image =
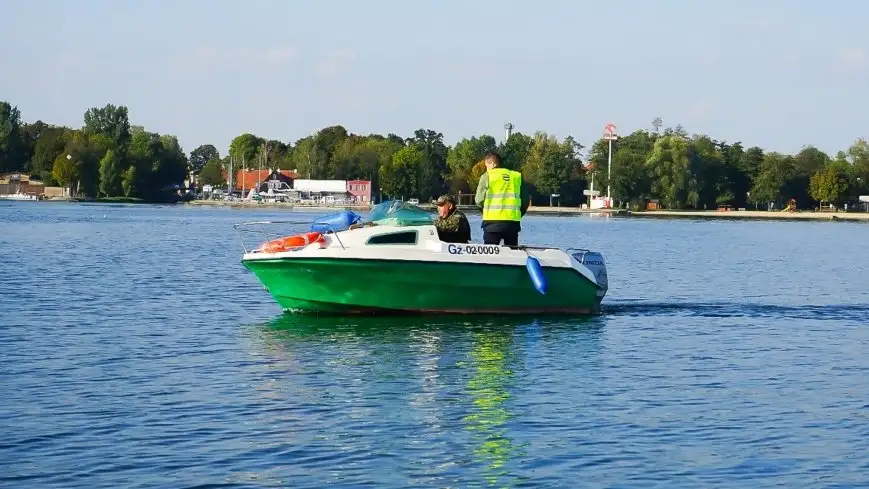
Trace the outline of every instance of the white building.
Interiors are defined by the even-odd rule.
[[[347,188],[347,182],[344,180],[320,180],[296,179],[293,183],[293,187],[292,191],[301,202],[306,202],[320,204],[349,204],[352,200]]]

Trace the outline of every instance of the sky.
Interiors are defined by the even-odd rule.
[[[502,141],[505,121],[527,135],[541,129],[560,138],[570,135],[589,147],[601,134],[606,123],[614,123],[619,134],[650,128],[652,119],[661,117],[664,127],[683,126],[688,132],[794,154],[809,143],[833,155],[869,134],[869,1],[745,0],[622,0],[618,2],[485,0],[384,0],[354,1],[248,0],[119,1],[115,0],[0,0],[0,98],[18,106],[24,120],[81,127],[85,110],[110,103],[128,106],[131,123],[155,132],[175,134],[187,152],[202,144],[214,144],[223,156],[233,137],[246,132],[291,143],[329,125],[340,124],[353,134],[394,133],[408,137],[419,127],[440,131],[448,145],[466,137],[490,134]]]

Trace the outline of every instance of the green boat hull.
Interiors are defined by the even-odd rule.
[[[328,314],[443,313],[468,314],[529,314],[546,313],[599,314],[600,302],[597,286],[572,268],[544,268],[544,274],[549,287],[545,296],[536,290],[525,266],[470,263],[449,263],[427,261],[299,258],[244,260],[243,265],[251,270],[283,309],[300,312]]]

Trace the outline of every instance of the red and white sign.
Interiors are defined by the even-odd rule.
[[[612,199],[605,197],[596,196],[591,198],[590,207],[592,209],[612,209]]]
[[[616,127],[613,123],[609,123],[605,125],[603,137],[604,140],[613,140],[617,139],[616,132]]]

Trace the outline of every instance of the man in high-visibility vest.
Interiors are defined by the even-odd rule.
[[[485,155],[484,160],[487,170],[481,177],[476,191],[475,200],[476,205],[482,207],[482,218],[483,238],[484,244],[503,244],[509,246],[518,246],[518,235],[521,230],[520,221],[525,214],[530,204],[530,195],[524,183],[520,172],[502,168],[500,155],[494,151]]]

